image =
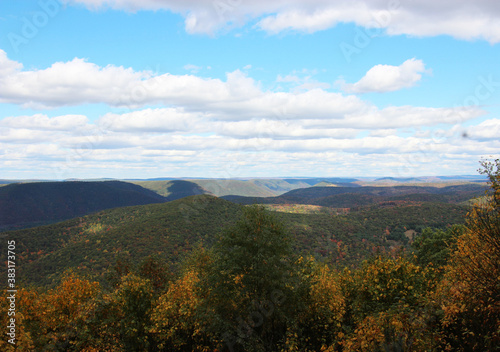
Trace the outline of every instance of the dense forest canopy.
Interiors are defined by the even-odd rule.
[[[244,207],[232,214],[234,220],[216,231],[217,235],[212,242],[194,245],[175,270],[162,256],[151,255],[136,261],[125,255],[119,256],[99,280],[91,274],[69,269],[55,285],[19,287],[15,299],[15,345],[2,339],[1,348],[6,351],[352,351],[497,351],[500,345],[500,191],[500,161],[483,161],[481,171],[489,177],[490,191],[467,215],[465,223],[438,229],[426,228],[407,246],[380,248],[359,264],[345,268],[296,250],[300,237],[286,226],[282,217],[258,205]],[[4,312],[11,304],[5,291],[1,299]],[[8,326],[10,317],[2,314],[2,326]],[[209,204],[217,204],[213,198],[206,198]]]

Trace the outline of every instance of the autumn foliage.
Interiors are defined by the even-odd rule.
[[[210,248],[197,248],[174,275],[160,257],[148,258],[136,267],[121,263],[110,273],[108,285],[103,285],[69,271],[53,289],[27,288],[18,290],[16,304],[17,340],[14,346],[1,339],[0,346],[1,351],[368,351],[498,351],[500,344],[500,187],[499,163],[483,162],[483,171],[488,175],[491,187],[486,201],[474,207],[468,215],[466,227],[453,227],[445,231],[426,230],[413,246],[414,251],[399,251],[379,253],[364,262],[361,266],[340,271],[314,259],[295,254],[292,239],[285,228],[272,214],[259,207],[248,207],[238,222],[222,231],[217,243]],[[9,305],[4,293],[1,298],[2,310]],[[1,324],[6,327],[8,316],[2,313]]]
[[[447,274],[442,283],[442,290],[441,302],[444,312],[444,316],[442,321],[444,334],[443,342],[444,348],[449,350],[472,351],[479,351],[500,350],[500,340],[500,159],[493,162],[482,162],[482,172],[488,175],[491,187],[486,202],[478,203],[469,214],[467,220],[467,231],[457,240],[457,248],[451,259]]]

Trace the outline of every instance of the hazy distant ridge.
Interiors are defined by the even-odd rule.
[[[116,181],[88,182],[72,181],[70,182],[50,182],[11,184],[0,187],[0,229],[20,227],[24,227],[68,219],[111,208],[164,202],[168,199],[152,191],[130,183]]]

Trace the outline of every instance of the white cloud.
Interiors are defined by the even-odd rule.
[[[58,138],[56,133],[50,133],[39,131],[27,129],[8,129],[0,128],[0,143],[16,144],[31,144],[35,145],[41,143],[48,143]]]
[[[21,66],[10,60],[4,61],[4,67],[16,67],[7,71],[0,71],[0,102],[21,104],[25,106],[51,107],[86,103],[105,102],[111,104],[119,104],[121,96],[127,92],[131,98],[133,90],[138,84],[147,83],[147,79],[152,77],[150,72],[135,72],[131,69],[127,69],[110,65],[105,67],[100,67],[81,59],[76,58],[68,62],[57,62],[45,70],[22,71]],[[0,49],[0,54],[4,53]]]
[[[88,121],[87,117],[83,115],[68,115],[58,116],[51,118],[46,115],[40,114],[29,116],[25,116],[7,117],[1,120],[0,121],[0,127],[9,127],[15,129],[43,130],[64,131],[70,131],[83,128],[87,125]]]
[[[10,75],[19,71],[23,68],[23,64],[10,60],[7,56],[6,52],[0,49],[0,77],[4,77]]]
[[[407,157],[414,170],[433,170],[425,164],[446,154],[449,161],[469,155],[472,160],[478,160],[477,156],[497,153],[500,147],[498,139],[500,124],[496,118],[467,129],[469,138],[461,138],[457,126],[485,114],[480,107],[435,108],[412,106],[393,106],[379,108],[355,95],[328,91],[323,87],[303,85],[317,83],[310,78],[315,72],[295,72],[277,79],[285,83],[295,84],[304,89],[281,92],[263,90],[258,82],[240,70],[228,73],[225,80],[201,78],[194,75],[157,74],[110,65],[103,67],[77,58],[68,62],[58,62],[45,69],[24,69],[21,63],[10,60],[0,49],[0,102],[18,104],[22,106],[57,107],[93,103],[134,108],[126,113],[107,113],[95,121],[92,116],[66,114],[59,116],[40,114],[7,117],[0,120],[0,167],[26,172],[55,178],[55,170],[67,170],[67,177],[82,177],[96,170],[102,170],[102,176],[113,177],[113,168],[117,168],[116,177],[129,177],[125,172],[135,173],[134,177],[144,177],[145,171],[158,176],[167,175],[218,177],[216,170],[227,165],[240,165],[238,171],[225,176],[278,175],[285,170],[291,175],[336,174],[353,175],[354,170],[366,170],[366,165],[374,165],[376,173],[385,175],[400,171],[386,168],[402,164]],[[369,71],[359,82],[352,84],[351,91],[409,87],[418,82],[426,67],[418,60],[409,60],[399,66],[384,66]],[[454,127],[438,141],[429,133],[419,133],[418,127],[432,127],[441,124]],[[380,75],[387,78],[382,86],[374,87],[372,80]],[[160,108],[147,108],[154,103]],[[401,128],[411,131],[402,133]]]
[[[80,133],[100,133],[91,131],[97,129],[120,133],[168,133],[179,134],[206,133],[239,139],[248,139],[265,136],[273,140],[296,140],[318,138],[349,139],[356,136],[356,131],[367,130],[392,129],[443,124],[452,125],[473,119],[486,113],[478,107],[465,108],[435,108],[404,106],[394,106],[381,109],[353,95],[330,92],[314,86],[304,91],[284,92],[263,91],[257,82],[239,70],[227,74],[226,82],[216,79],[203,79],[193,75],[155,75],[147,71],[139,72],[127,68],[111,66],[101,67],[78,58],[66,63],[56,63],[44,70],[23,71],[21,65],[0,55],[3,69],[0,82],[7,82],[0,86],[0,101],[23,105],[51,106],[78,105],[90,102],[107,104],[113,106],[141,107],[148,104],[159,103],[168,106],[163,108],[138,110],[123,114],[107,114],[101,117],[97,126],[91,125],[85,115],[67,115],[50,118],[42,114],[4,118],[0,123],[4,138],[14,142],[28,140],[31,135],[24,130],[73,131]],[[367,90],[380,73],[396,71],[385,83],[385,89],[408,85],[418,80],[419,72],[424,69],[423,64],[417,60],[408,60],[400,66],[386,66],[370,70],[364,78],[352,85],[351,90]],[[290,74],[277,80],[301,84],[312,83],[308,75],[305,79]],[[115,149],[130,145],[130,141],[116,141],[109,136],[102,143]]]
[[[346,83],[342,80],[337,81],[336,84],[340,85],[341,89],[349,93],[387,92],[394,91],[414,86],[421,80],[422,76],[421,74],[429,71],[425,69],[425,66],[422,60],[417,60],[413,58],[405,61],[401,65],[397,66],[379,64],[371,68],[358,82],[351,84]]]
[[[292,75],[290,74],[285,76],[284,77],[280,75],[277,76],[276,82],[282,82],[291,83],[289,82],[297,83],[302,81],[303,80],[296,75]]]
[[[373,109],[371,112],[355,114],[348,120],[353,126],[357,125],[361,128],[373,129],[382,128],[399,128],[423,126],[433,126],[441,123],[451,125],[458,124],[481,116],[486,113],[479,109],[472,107],[467,109],[461,108],[435,108],[404,106],[392,106],[382,109]]]
[[[406,121],[400,122],[398,126],[411,126],[408,121],[421,119],[418,123],[429,123],[433,118],[429,111],[411,111],[409,107],[400,111],[387,112],[388,117],[378,129],[370,125],[372,120],[365,121],[366,126],[349,127],[348,120],[344,121],[345,125],[328,124],[329,120],[293,120],[267,119],[240,121],[215,121],[209,116],[171,108],[161,109],[146,109],[123,114],[107,114],[94,123],[90,123],[86,117],[69,115],[50,118],[41,115],[13,117],[3,121],[0,127],[0,143],[39,145],[58,145],[63,149],[75,149],[87,151],[129,149],[139,151],[153,150],[188,151],[213,150],[221,151],[232,150],[236,151],[303,152],[341,151],[345,152],[371,154],[420,152],[422,145],[431,145],[439,150],[452,152],[454,148],[462,149],[463,145],[455,142],[455,132],[444,136],[442,143],[428,134],[416,134],[408,137],[400,136],[396,128],[390,129],[384,125],[394,126],[393,117],[401,113],[407,114],[414,113]],[[489,120],[478,126],[478,130],[486,131],[490,129],[497,132],[499,123],[495,120]],[[374,132],[364,137],[358,137],[359,132],[371,127]],[[448,143],[456,143],[453,148],[449,148]],[[323,125],[313,125],[322,121]],[[473,141],[469,145],[476,145]]]
[[[4,58],[4,67],[10,67],[7,73],[0,77],[0,102],[18,104],[24,107],[55,107],[77,105],[88,103],[101,103],[119,107],[138,108],[153,104],[164,105],[165,109],[149,110],[139,113],[135,112],[126,117],[109,115],[103,120],[113,120],[120,129],[165,130],[187,130],[198,119],[205,121],[287,120],[299,120],[308,128],[325,128],[396,128],[408,126],[433,125],[441,123],[454,124],[459,117],[464,122],[485,113],[478,107],[463,109],[455,108],[391,107],[380,109],[354,95],[346,95],[326,90],[308,77],[295,79],[292,75],[280,79],[300,84],[291,92],[262,91],[259,83],[239,70],[228,73],[226,80],[202,78],[192,75],[174,75],[168,74],[156,75],[147,71],[135,71],[131,69],[109,65],[105,68],[78,58],[68,62],[59,62],[46,69],[38,70],[22,70],[18,63]],[[396,71],[384,84],[384,89],[399,87],[416,82],[423,64],[417,60],[408,60],[400,66],[373,69],[359,82],[351,86],[353,90],[367,90],[381,72]],[[76,116],[42,121],[43,117],[30,117],[32,126],[43,125],[47,128],[64,128],[64,123],[85,123],[82,116]]]
[[[16,177],[31,172],[39,177],[52,178],[83,177],[120,177],[171,176],[236,177],[253,176],[356,175],[367,175],[367,164],[371,175],[384,175],[405,176],[419,174],[436,174],[435,164],[439,163],[441,173],[448,164],[451,173],[462,174],[468,170],[473,174],[480,156],[498,153],[500,142],[496,141],[486,143],[451,134],[436,142],[431,136],[399,136],[397,130],[382,130],[369,136],[355,137],[356,129],[332,129],[328,131],[319,129],[295,128],[293,120],[290,124],[270,121],[220,121],[211,126],[213,133],[200,135],[166,131],[149,132],[131,124],[126,120],[148,113],[148,109],[134,115],[126,114],[113,116],[117,125],[98,131],[105,126],[88,128],[80,136],[67,131],[44,131],[7,127],[0,127],[0,166],[8,170],[16,170]],[[458,159],[464,159],[459,163],[452,162]]]
[[[390,136],[397,135],[397,129],[378,129],[380,130],[375,130],[371,131],[369,135],[373,137],[385,137]]]
[[[418,36],[428,36],[447,35],[466,40],[482,39],[494,43],[500,42],[500,6],[497,1],[485,0],[441,0],[397,1],[375,0],[340,0],[333,2],[329,0],[255,0],[251,1],[237,0],[187,0],[183,1],[173,0],[63,0],[67,3],[83,4],[92,10],[104,7],[128,11],[165,9],[185,16],[185,27],[187,32],[213,34],[224,27],[241,25],[252,20],[257,20],[257,27],[272,34],[290,30],[309,33],[330,28],[340,23],[353,23],[368,28],[381,28],[391,35],[404,34]]]
[[[355,129],[351,128],[304,128],[301,121],[287,121],[268,119],[255,120],[232,122],[219,122],[214,124],[213,131],[219,135],[242,139],[257,138],[262,138],[276,140],[281,140],[285,139],[294,140],[300,140],[318,138],[348,139],[356,137],[359,131]]]
[[[225,82],[218,79],[205,79],[192,75],[174,75],[168,74],[156,75],[148,71],[135,71],[130,68],[119,67],[111,65],[103,67],[90,63],[83,59],[76,58],[68,62],[57,62],[48,68],[39,70],[20,70],[23,66],[6,58],[0,62],[0,102],[19,104],[25,107],[46,108],[93,103],[103,103],[113,106],[119,106],[136,107],[154,103],[173,104],[186,104],[200,107],[207,103],[235,100],[256,95],[261,93],[253,80],[238,70],[228,74]],[[6,54],[0,48],[0,59]]]
[[[358,7],[346,2],[339,1],[334,8],[323,3],[319,6],[309,6],[295,7],[291,6],[284,10],[260,20],[257,26],[269,33],[276,34],[288,30],[292,30],[309,33],[327,29],[333,27],[341,22],[360,22],[369,20],[370,16],[365,6]]]
[[[474,140],[485,141],[498,141],[500,134],[500,119],[491,119],[484,121],[477,125],[468,128],[463,132],[465,138],[470,138]]]
[[[291,74],[284,76],[278,75],[276,79],[277,83],[291,84],[294,88],[290,90],[294,92],[308,91],[313,90],[318,88],[323,89],[328,89],[332,86],[328,83],[324,82],[320,82],[312,78],[312,75],[318,74],[316,70],[310,71],[305,69],[299,73],[295,71]],[[306,74],[305,76],[302,74]]]
[[[120,114],[109,113],[105,115],[100,119],[98,125],[111,131],[126,132],[149,132],[162,133],[195,131],[197,124],[201,124],[201,114],[195,113],[188,113],[179,108],[167,108],[163,109],[148,109],[136,111],[119,115]]]

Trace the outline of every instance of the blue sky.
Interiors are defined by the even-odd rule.
[[[481,158],[499,158],[500,108],[500,3],[487,0],[406,1],[402,0],[307,1],[221,0],[53,0],[19,1],[0,1],[0,179],[27,179],[197,177],[222,178],[300,176],[390,176],[457,175],[476,174]]]

